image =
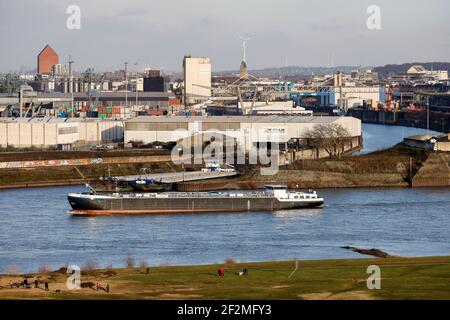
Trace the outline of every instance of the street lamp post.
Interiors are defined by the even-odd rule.
[[[136,87],[135,89],[136,93],[135,91],[136,95],[136,108],[138,105],[138,64],[136,61],[135,65],[136,69]]]
[[[72,59],[71,55],[69,55],[69,62],[68,60],[69,68],[69,91],[71,94],[71,110],[72,108],[71,117],[75,116],[74,115],[74,81],[73,74],[72,65],[74,62]]]
[[[128,81],[127,70],[128,62],[126,62],[124,63],[125,67],[125,107],[128,107]]]
[[[430,118],[429,120],[430,104],[430,96],[427,96],[427,134],[429,134],[429,128],[430,130],[429,123]]]
[[[20,86],[19,93],[19,106],[20,118],[22,118],[22,112],[23,96],[23,90],[22,86]]]

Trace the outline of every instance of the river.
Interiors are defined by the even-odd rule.
[[[84,190],[81,186],[60,187],[8,190],[0,191],[0,273],[11,271],[32,272],[45,265],[55,268],[68,264],[82,265],[96,263],[98,267],[115,266],[124,266],[127,254],[133,256],[138,263],[144,261],[152,266],[220,263],[229,257],[241,261],[256,261],[298,259],[358,258],[364,256],[339,248],[348,245],[358,247],[379,248],[391,254],[405,256],[450,255],[450,249],[450,189],[353,189],[319,190],[327,201],[322,209],[290,211],[273,213],[190,214],[108,217],[83,218],[70,216],[66,197],[69,192]],[[403,136],[419,133],[406,128],[364,125],[365,137],[365,152],[399,143]]]
[[[362,123],[363,139],[363,148],[360,152],[363,154],[387,148],[399,143],[403,141],[404,138],[415,135],[431,133],[429,134],[441,134],[441,133],[434,131],[409,127],[395,126],[372,124]]]

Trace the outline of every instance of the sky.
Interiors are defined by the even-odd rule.
[[[139,70],[148,67],[176,71],[181,70],[183,55],[206,56],[211,59],[213,71],[238,70],[242,57],[242,46],[240,36],[251,37],[247,44],[247,63],[250,69],[285,66],[286,58],[289,66],[324,66],[353,65],[372,66],[421,61],[450,61],[450,0],[324,0],[318,1],[308,0],[168,0],[162,1],[144,0],[0,0],[0,72],[16,71],[21,67],[36,68],[36,55],[49,43],[59,54],[61,63],[66,63],[70,53],[75,61],[74,69],[81,72],[91,66],[97,71],[116,70],[122,68],[125,61],[129,62],[131,70],[137,62]],[[66,27],[69,16],[66,12],[68,5],[78,5],[81,11],[81,28],[72,30]],[[370,15],[366,10],[371,4],[380,7],[380,30],[369,30],[366,23]]]

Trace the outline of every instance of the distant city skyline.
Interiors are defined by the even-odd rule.
[[[210,57],[214,72],[238,70],[242,59],[242,45],[240,36],[252,38],[247,43],[247,63],[250,70],[285,66],[287,60],[290,66],[323,67],[338,66],[374,66],[421,61],[450,61],[450,25],[448,21],[448,4],[446,0],[413,1],[399,0],[394,3],[386,0],[328,0],[317,3],[309,1],[289,0],[272,1],[256,0],[217,2],[202,0],[159,2],[140,0],[117,2],[103,0],[91,1],[43,0],[39,1],[23,0],[12,1],[0,0],[0,39],[2,46],[0,53],[0,72],[16,71],[21,67],[36,68],[36,55],[49,43],[59,55],[61,64],[66,64],[70,54],[75,59],[74,69],[81,72],[92,66],[96,71],[121,70],[125,61],[131,64],[130,71],[134,72],[136,61],[140,70],[146,67],[181,72],[183,56],[187,54]],[[81,30],[70,30],[65,26],[69,16],[66,12],[67,7],[74,4],[81,8]],[[381,30],[369,30],[366,25],[369,15],[366,11],[370,5],[377,5],[381,10]]]

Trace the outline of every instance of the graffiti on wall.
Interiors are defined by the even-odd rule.
[[[29,168],[50,167],[73,166],[95,165],[106,164],[131,163],[143,163],[162,162],[166,162],[171,160],[169,155],[165,156],[150,156],[128,157],[95,158],[77,159],[49,160],[20,161],[0,162],[0,169],[25,169]]]
[[[0,162],[0,169],[5,169],[26,168],[50,167],[69,166],[80,166],[94,164],[101,164],[104,160],[100,158],[95,158],[93,159],[74,159],[52,160],[45,160],[23,161]]]

